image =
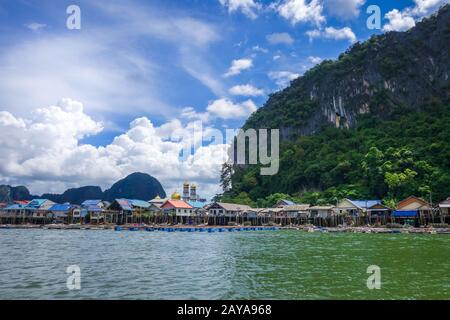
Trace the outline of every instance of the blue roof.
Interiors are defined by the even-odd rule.
[[[352,203],[361,208],[369,208],[375,205],[380,204],[381,204],[381,200],[350,200]]]
[[[29,208],[38,208],[42,206],[46,201],[49,201],[46,199],[34,199],[29,203],[28,203],[26,207]]]
[[[88,205],[90,206],[85,206],[84,209],[89,212],[100,212],[104,210],[100,207],[96,205]]]
[[[116,199],[115,201],[117,202],[122,209],[122,210],[127,211],[133,211],[130,201],[127,199]]]
[[[149,208],[151,204],[146,201],[140,200],[132,199],[127,201],[130,203],[131,203],[132,206],[143,208]]]
[[[84,206],[97,205],[102,201],[100,200],[85,200],[81,205]]]
[[[49,211],[61,211],[66,212],[70,210],[73,206],[69,204],[56,204],[49,208]]]
[[[393,212],[392,216],[397,217],[416,217],[418,215],[418,211],[416,210],[412,210],[404,211],[398,210]]]
[[[209,203],[206,202],[200,201],[188,201],[188,204],[195,208],[202,208]]]
[[[17,210],[24,209],[25,207],[25,205],[17,204],[14,204],[10,205],[3,209],[6,210]]]

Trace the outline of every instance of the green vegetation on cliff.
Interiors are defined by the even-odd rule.
[[[223,167],[222,178],[225,193],[219,197],[223,201],[238,202],[252,205],[265,206],[273,204],[275,198],[286,197],[313,204],[334,203],[343,198],[377,198],[391,204],[413,194],[438,202],[450,195],[450,54],[450,5],[444,5],[438,13],[427,18],[406,32],[390,32],[372,37],[363,43],[357,43],[340,55],[336,61],[327,60],[316,66],[294,81],[285,89],[271,95],[266,104],[251,115],[244,125],[244,129],[274,128],[280,130],[281,136],[279,173],[274,176],[261,176],[257,165]]]
[[[392,203],[413,194],[428,199],[431,195],[435,202],[446,198],[450,192],[450,103],[445,104],[437,100],[433,100],[417,112],[409,112],[384,120],[371,115],[361,115],[356,127],[349,129],[327,128],[317,135],[299,137],[293,141],[283,141],[280,153],[280,170],[276,176],[260,176],[258,166],[248,166],[244,168],[235,167],[231,176],[232,189],[224,193],[222,200],[262,206],[273,203],[270,199],[271,195],[278,193],[290,194],[300,201],[314,204],[333,203],[345,197],[356,198],[378,198]]]

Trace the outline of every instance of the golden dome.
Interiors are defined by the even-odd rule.
[[[171,199],[174,200],[181,200],[181,196],[178,192],[174,192],[171,196]]]

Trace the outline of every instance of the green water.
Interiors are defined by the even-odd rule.
[[[338,234],[308,233],[297,231],[269,231],[230,233],[190,233],[86,231],[28,230],[0,230],[0,299],[258,299],[450,299],[450,235],[376,234]],[[68,290],[66,286],[66,267],[75,264],[81,267],[81,290]],[[366,285],[369,276],[366,272],[369,265],[378,265],[381,269],[381,290],[369,290]]]

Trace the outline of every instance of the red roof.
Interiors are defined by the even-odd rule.
[[[31,201],[25,200],[15,200],[14,203],[17,204],[26,205]]]
[[[160,207],[163,209],[168,209],[172,208],[181,209],[192,209],[193,207],[184,201],[182,200],[168,200]]]

